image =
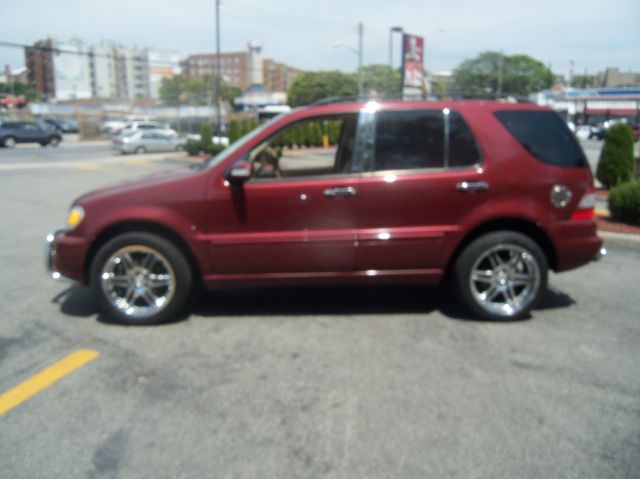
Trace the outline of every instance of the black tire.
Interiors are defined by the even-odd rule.
[[[144,154],[148,151],[144,147],[140,146],[141,147],[137,147],[134,152],[136,154]]]
[[[512,231],[496,231],[476,238],[464,249],[455,262],[452,279],[458,296],[467,308],[476,316],[482,319],[495,321],[518,320],[529,316],[531,309],[535,307],[547,289],[548,265],[547,258],[538,244],[532,239],[524,234]]]
[[[60,143],[61,141],[60,137],[54,136],[52,137],[51,137],[49,141],[49,145],[53,147],[57,147]]]
[[[193,275],[188,262],[180,250],[171,242],[154,234],[143,232],[131,232],[112,238],[99,249],[92,262],[90,271],[90,284],[104,314],[114,322],[130,325],[158,324],[181,319],[184,314],[192,292]],[[156,302],[148,300],[157,298]],[[154,285],[154,281],[162,283]]]
[[[17,143],[15,138],[11,136],[7,136],[9,137],[4,138],[3,143],[2,141],[4,147],[11,148],[15,148],[16,144]]]

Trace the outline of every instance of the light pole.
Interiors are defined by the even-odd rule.
[[[402,33],[404,28],[397,26],[390,28],[389,35],[389,68],[388,89],[387,96],[391,97],[392,90],[393,72],[393,32]]]
[[[359,38],[358,43],[358,47],[357,49],[348,45],[340,44],[334,45],[334,48],[344,48],[350,50],[358,56],[358,95],[360,98],[363,94],[363,81],[362,74],[363,52],[363,23],[359,21],[358,28],[358,34]]]
[[[215,103],[216,115],[216,127],[214,136],[220,136],[221,123],[220,106],[220,96],[221,74],[220,44],[220,0],[216,0],[216,73]]]

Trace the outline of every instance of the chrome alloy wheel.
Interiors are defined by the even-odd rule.
[[[469,284],[473,298],[480,307],[488,312],[505,318],[517,315],[528,307],[535,299],[540,288],[541,280],[540,268],[535,258],[527,249],[515,244],[499,244],[489,249],[478,257],[471,269]]]
[[[176,287],[175,274],[168,260],[156,250],[147,246],[139,245],[130,245],[117,250],[104,264],[100,277],[102,289],[106,297],[113,307],[126,315],[136,319],[149,317],[164,309],[171,301],[175,293]]]

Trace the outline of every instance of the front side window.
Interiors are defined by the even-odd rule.
[[[298,122],[285,128],[252,150],[249,155],[253,179],[274,178],[295,178],[346,174],[351,172],[356,120],[355,114],[313,118]]]

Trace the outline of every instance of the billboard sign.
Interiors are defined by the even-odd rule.
[[[423,89],[424,85],[424,38],[415,35],[407,34],[403,34],[402,67],[403,87]]]

